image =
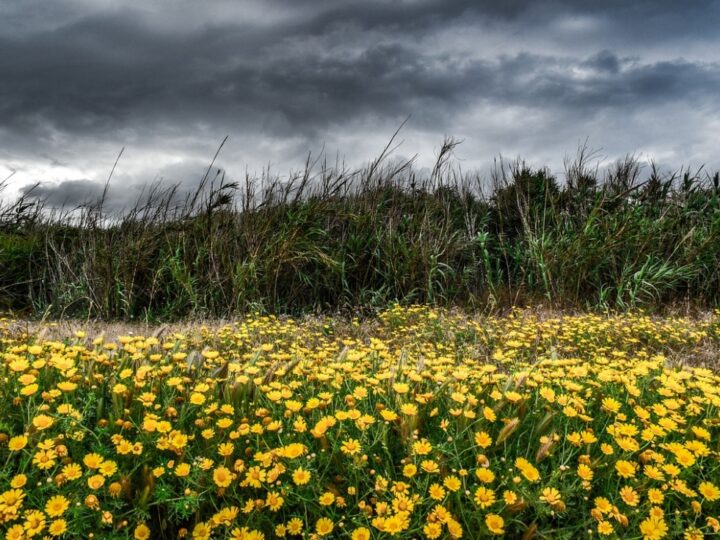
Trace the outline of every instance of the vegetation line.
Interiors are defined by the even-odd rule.
[[[126,212],[108,210],[106,189],[101,200],[77,208],[55,209],[29,194],[0,204],[0,308],[27,316],[61,316],[161,320],[195,316],[224,316],[250,311],[291,313],[381,308],[395,301],[493,309],[539,303],[556,308],[608,309],[657,308],[675,304],[717,307],[720,294],[720,183],[718,172],[682,170],[663,174],[655,165],[643,170],[638,160],[630,155],[601,174],[586,147],[565,164],[565,182],[559,182],[546,168],[534,169],[522,161],[498,161],[487,182],[476,173],[463,173],[450,159],[457,142],[447,139],[431,173],[424,175],[410,162],[391,163],[388,149],[367,167],[355,171],[308,158],[305,169],[284,180],[266,174],[230,183],[213,161],[196,192],[183,195],[179,186],[152,185]]]

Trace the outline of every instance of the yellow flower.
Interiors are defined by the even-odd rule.
[[[405,383],[396,383],[394,384],[393,385],[393,389],[399,394],[403,394],[408,392],[409,390],[409,385]]]
[[[602,408],[607,411],[611,413],[617,413],[621,407],[621,403],[611,397],[608,397],[602,400]]]
[[[59,519],[52,521],[48,529],[49,534],[54,537],[62,536],[67,530],[67,524],[66,520],[62,519]]]
[[[47,450],[40,450],[35,454],[33,458],[33,462],[38,468],[42,470],[46,470],[52,468],[56,462],[57,454],[54,450],[51,449]]]
[[[483,416],[486,420],[490,422],[494,422],[497,418],[495,411],[490,407],[487,406],[483,408]]]
[[[626,486],[620,489],[620,495],[623,501],[629,506],[637,506],[639,501],[639,497],[637,493],[631,486]]]
[[[8,449],[11,451],[17,451],[21,450],[26,447],[27,443],[27,437],[23,435],[19,435],[21,436],[16,436],[11,438],[8,443]]]
[[[504,521],[502,517],[496,514],[488,514],[485,518],[485,523],[491,533],[498,535],[504,534]]]
[[[461,538],[463,535],[463,531],[461,526],[459,522],[454,519],[448,519],[446,523],[448,530],[448,532],[453,539]]]
[[[292,443],[285,446],[282,450],[283,457],[290,459],[295,459],[302,456],[307,452],[307,448],[304,444],[298,443]]]
[[[423,532],[426,538],[433,540],[439,538],[442,533],[442,525],[437,522],[431,522],[426,524],[423,528]]]
[[[57,495],[49,499],[45,506],[45,512],[48,516],[53,517],[58,517],[62,515],[69,507],[70,503],[65,497],[61,495]]]
[[[518,457],[515,461],[515,465],[521,473],[527,480],[531,482],[535,482],[539,481],[540,477],[539,472],[526,458]]]
[[[319,536],[326,536],[330,534],[334,529],[334,525],[333,521],[327,518],[320,518],[316,523],[316,531]]]
[[[640,531],[642,534],[644,540],[660,540],[666,536],[668,529],[667,525],[662,517],[658,518],[654,517],[650,517],[640,522]]]
[[[578,476],[583,480],[588,482],[592,480],[594,475],[593,471],[588,465],[584,464],[579,464],[577,471]]]
[[[552,404],[555,400],[555,393],[553,389],[548,387],[542,387],[539,392],[541,396],[542,397],[547,401]]]
[[[50,417],[43,414],[41,414],[33,418],[32,423],[35,428],[39,430],[43,430],[49,428],[54,424],[54,420]]]
[[[91,454],[87,454],[83,459],[83,464],[90,469],[98,469],[104,461],[102,457],[97,454],[93,453]]]
[[[432,483],[428,489],[428,493],[431,499],[436,500],[440,500],[444,498],[446,493],[445,489],[440,485],[436,483]]]
[[[632,463],[628,461],[624,460],[618,460],[615,465],[615,469],[620,477],[625,479],[634,477],[636,470],[636,466]]]
[[[228,457],[232,455],[234,451],[234,444],[230,442],[224,442],[226,443],[221,443],[218,447],[218,453],[219,455],[224,457]]]
[[[310,481],[311,477],[311,473],[301,467],[293,472],[292,476],[293,482],[297,485],[305,485]]]
[[[190,401],[191,404],[196,405],[201,405],[206,402],[206,398],[204,394],[195,392],[197,393],[195,393],[191,394]]]
[[[460,479],[455,476],[449,476],[444,479],[443,484],[449,491],[454,492],[458,491],[462,485]]]
[[[647,493],[648,499],[651,504],[662,504],[664,499],[664,495],[662,491],[655,488],[650,488]]]
[[[271,492],[267,494],[265,503],[268,508],[272,511],[276,512],[282,507],[284,502],[284,499],[279,493]]]
[[[194,527],[192,533],[192,540],[209,540],[211,533],[211,529],[208,524],[203,522],[198,522]]]
[[[151,531],[147,525],[141,522],[134,530],[133,536],[135,540],[149,540],[151,533]]]
[[[63,392],[70,392],[76,389],[78,384],[67,381],[63,381],[57,384],[57,388],[61,390]]]
[[[605,536],[611,535],[614,531],[612,524],[609,521],[603,520],[598,523],[597,531],[600,535]]]
[[[266,472],[259,467],[250,467],[246,473],[245,478],[241,484],[243,487],[247,486],[255,488],[260,488],[262,484],[266,479]]]
[[[506,505],[511,506],[515,504],[518,500],[518,494],[513,491],[509,490],[505,490],[503,493],[503,499]]]
[[[480,482],[486,483],[490,483],[494,481],[495,475],[490,469],[486,468],[481,468],[476,470],[476,476]]]
[[[6,537],[5,535],[6,540],[22,540],[25,536],[25,532],[23,526],[19,524],[10,527],[6,532]]]
[[[123,439],[116,445],[116,452],[120,455],[127,455],[133,453],[133,446],[131,442]]]
[[[87,484],[89,488],[95,490],[100,489],[104,485],[105,481],[105,477],[99,474],[88,477]]]
[[[106,460],[101,463],[98,469],[101,474],[106,477],[112,476],[118,469],[117,465],[114,461],[110,460]]]
[[[432,450],[432,444],[424,438],[423,440],[414,442],[412,446],[413,452],[417,455],[425,455],[429,454]]]
[[[25,514],[25,519],[23,526],[26,536],[31,537],[39,534],[44,530],[46,523],[44,515],[41,511],[33,510]]]
[[[292,518],[287,524],[287,528],[288,532],[292,535],[300,535],[302,532],[304,524],[299,518]]]
[[[403,414],[407,416],[413,416],[417,415],[418,410],[416,405],[409,403],[407,403],[402,405],[400,409],[402,413]]]
[[[21,473],[14,476],[11,481],[10,484],[11,488],[17,489],[21,488],[25,486],[27,482],[27,477],[26,475]]]
[[[233,474],[230,470],[223,466],[220,466],[214,470],[213,475],[213,480],[215,484],[219,487],[228,487],[231,483],[233,479]]]
[[[493,490],[486,488],[481,486],[476,490],[474,495],[474,499],[477,505],[482,509],[484,509],[492,505],[495,501],[495,495]]]
[[[370,530],[365,527],[360,527],[352,531],[351,540],[371,540],[371,535]]]
[[[482,431],[475,434],[475,444],[484,449],[488,447],[492,444],[492,438],[486,431]]]
[[[344,454],[349,455],[355,455],[359,453],[361,449],[360,442],[356,439],[350,439],[346,441],[341,445],[341,450]]]
[[[720,498],[720,489],[711,482],[704,481],[699,484],[698,489],[699,493],[707,500],[712,502]]]
[[[116,498],[117,497],[121,494],[122,490],[122,486],[123,485],[118,482],[112,482],[108,487],[108,492],[111,496]]]
[[[408,464],[403,467],[403,474],[405,477],[412,478],[417,472],[417,467],[413,464]]]
[[[175,475],[178,477],[186,477],[189,475],[191,468],[189,464],[187,463],[179,463],[175,469]]]
[[[552,507],[559,510],[563,510],[565,506],[561,498],[561,496],[558,490],[552,487],[547,487],[542,490],[542,493],[539,499],[544,501]]]
[[[29,396],[33,395],[37,392],[39,388],[38,384],[27,384],[29,385],[23,387],[20,392],[23,396]]]
[[[65,465],[62,470],[62,473],[65,478],[70,481],[79,479],[82,475],[82,470],[79,464],[75,463],[70,463],[72,464]]]

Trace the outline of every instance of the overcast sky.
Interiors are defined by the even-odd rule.
[[[217,162],[234,178],[267,166],[281,175],[301,166],[308,151],[321,151],[355,165],[376,156],[402,121],[410,117],[400,136],[399,158],[417,154],[420,167],[431,163],[446,134],[464,140],[455,153],[463,169],[486,169],[496,156],[521,157],[560,174],[563,160],[585,139],[607,162],[631,152],[671,169],[683,165],[720,167],[720,1],[630,0],[583,1],[409,0],[401,1],[281,0],[1,0],[0,5],[0,181],[15,170],[7,196],[39,181],[43,197],[72,204],[100,191],[121,148],[125,147],[110,190],[118,203],[132,198],[149,182],[159,179],[191,185],[199,178],[223,137],[230,136]]]

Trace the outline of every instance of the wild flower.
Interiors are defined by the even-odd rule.
[[[365,327],[333,321],[333,333],[322,322],[257,315],[227,326],[170,333],[164,336],[78,337],[73,333],[58,340],[0,330],[0,461],[0,532],[5,538],[119,536],[145,540],[164,533],[186,538],[270,539],[275,537],[424,538],[520,537],[529,534],[574,538],[592,533],[602,537],[699,538],[720,533],[720,471],[716,441],[719,436],[720,378],[710,367],[675,366],[669,358],[720,342],[720,324],[713,320],[655,319],[638,313],[613,316],[581,315],[544,319],[529,315],[477,318],[419,306],[395,307],[379,314]]]

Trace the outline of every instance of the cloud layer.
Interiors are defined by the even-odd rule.
[[[720,1],[699,1],[685,6],[671,1],[552,2],[419,0],[367,2],[305,0],[248,2],[170,0],[119,2],[91,0],[9,0],[0,4],[0,178],[13,171],[15,189],[40,182],[36,191],[54,202],[79,202],[102,187],[121,147],[126,149],[113,181],[132,188],[112,190],[119,203],[158,178],[192,184],[224,136],[231,136],[220,158],[229,175],[239,177],[270,164],[279,173],[301,165],[306,153],[322,149],[358,164],[376,155],[406,116],[401,153],[420,154],[421,164],[428,164],[445,134],[465,140],[457,152],[464,168],[485,167],[497,154],[520,155],[559,172],[563,156],[587,138],[609,161],[625,153],[642,153],[671,168],[684,164],[720,164],[713,145],[720,122],[720,45],[713,22],[720,18]]]

